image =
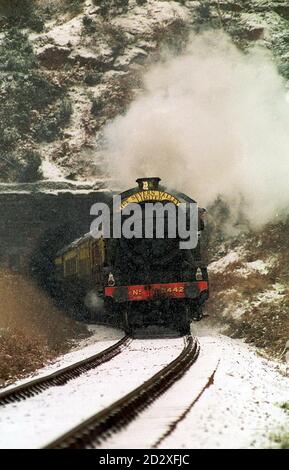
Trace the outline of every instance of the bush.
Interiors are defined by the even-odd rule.
[[[29,27],[33,30],[39,33],[43,31],[44,29],[44,19],[40,16],[36,15],[31,18],[30,19],[29,23]]]
[[[284,77],[285,77],[285,79],[289,80],[289,66],[288,62],[283,61],[285,62],[283,63],[279,63],[278,66],[279,73]]]
[[[93,4],[99,7],[99,11],[100,15],[104,18],[107,18],[109,15],[111,8],[111,0],[93,0]]]
[[[101,111],[103,107],[103,104],[100,99],[94,98],[92,99],[91,114],[96,117],[97,117]]]
[[[0,141],[2,141],[3,146],[6,147],[10,147],[11,145],[16,143],[21,138],[20,134],[16,128],[14,127],[10,127],[12,128],[1,129],[1,132]]]
[[[27,77],[29,84],[27,82],[27,88],[25,91],[25,99],[28,100],[30,99],[31,104],[34,109],[38,109],[45,108],[52,103],[63,94],[63,90],[58,86],[57,86],[40,75],[36,74],[32,74]]]
[[[112,1],[113,7],[117,9],[123,13],[126,13],[128,10],[129,4],[129,0],[114,0]]]
[[[187,44],[190,33],[190,28],[184,19],[180,18],[176,18],[165,28],[161,25],[156,25],[154,29],[154,37],[156,40],[159,47],[166,47],[170,50],[174,52],[175,54],[179,54],[183,52]]]
[[[21,155],[21,159],[23,163],[23,167],[21,164],[21,168],[19,176],[19,182],[34,182],[38,180],[42,177],[42,173],[40,168],[42,161],[40,154],[36,152],[31,150],[27,150]]]
[[[106,18],[111,15],[111,16],[115,16],[118,14],[126,13],[128,10],[129,4],[129,0],[93,0],[94,4],[99,7],[99,12],[102,17]]]
[[[93,19],[88,16],[85,15],[82,20],[83,25],[83,29],[84,33],[88,34],[92,34],[96,32],[96,24],[93,20]]]
[[[20,72],[25,73],[30,70],[37,67],[37,61],[33,52],[33,49],[30,43],[26,34],[24,34],[15,28],[10,29],[12,30],[7,31],[5,35],[3,40],[0,45],[0,55],[1,59],[0,66],[0,70],[4,71],[15,72]]]
[[[33,0],[0,0],[0,16],[4,17],[9,27],[28,27],[38,32],[42,31],[44,26],[44,22],[36,8],[36,2]]]
[[[12,181],[23,182],[33,182],[38,180],[42,177],[41,166],[41,162],[42,162],[40,154],[32,150],[25,150],[21,152],[16,151],[12,153],[4,152],[0,152],[0,161],[1,181],[8,182]]]
[[[29,74],[25,76],[19,75],[4,77],[0,80],[2,91],[2,97],[0,109],[0,145],[7,147],[15,146],[16,141],[9,137],[9,129],[13,129],[13,133],[17,133],[19,137],[23,137],[29,133],[31,129],[32,114],[34,110],[40,110],[54,102],[56,98],[60,95],[60,90],[48,81],[37,75]],[[66,108],[61,111],[62,121],[68,112]]]
[[[35,137],[39,140],[52,141],[58,136],[61,128],[69,122],[72,111],[71,102],[65,96],[65,91],[59,86],[48,80],[41,73],[30,42],[27,35],[14,28],[5,33],[0,45],[0,91],[0,165],[1,179],[5,181],[33,181],[39,178],[41,158],[34,152],[21,152],[26,142]],[[43,113],[47,114],[43,119]]]
[[[34,129],[35,131],[35,136],[37,140],[37,141],[41,142],[45,141],[46,142],[52,142],[56,139],[59,134],[59,126],[58,128],[56,119],[49,117],[50,118],[45,118],[41,120],[38,124],[36,124]]]
[[[72,112],[72,106],[70,100],[64,98],[60,103],[55,113],[43,118],[43,119],[34,126],[34,130],[37,141],[42,141],[51,142],[59,136],[61,129],[69,123]]]
[[[63,127],[65,126],[69,123],[73,110],[71,101],[67,98],[65,98],[61,101],[60,106],[57,115],[58,124]]]
[[[98,84],[101,80],[101,74],[96,72],[90,71],[92,72],[88,72],[84,78],[84,82],[89,86],[94,86]]]
[[[277,448],[282,449],[289,449],[289,432],[284,430],[281,430],[281,431],[270,436],[273,441],[277,444]]]
[[[82,10],[83,5],[84,1],[85,0],[67,0],[67,4],[66,9],[71,11],[75,13],[80,13]]]
[[[222,26],[222,20],[221,11],[218,4],[214,7],[209,0],[204,0],[196,9],[196,13],[197,17],[195,23],[195,28],[197,32],[208,29],[213,28],[218,28]]]
[[[114,57],[115,57],[122,53],[127,45],[128,44],[128,40],[125,31],[121,28],[109,23],[107,24],[106,24],[103,31],[107,37],[107,41],[113,52]]]
[[[281,410],[282,408],[285,412],[289,413],[289,400],[288,402],[284,402],[281,406]]]
[[[0,47],[0,53],[2,60],[0,66],[0,85],[1,89],[0,106],[0,146],[5,152],[14,150],[19,140],[24,138],[33,132],[33,122],[35,111],[40,112],[61,98],[56,114],[46,122],[41,122],[36,127],[36,134],[40,140],[46,140],[51,141],[58,133],[58,128],[67,124],[70,118],[72,111],[71,102],[63,97],[64,92],[60,87],[55,85],[40,74],[37,68],[37,62],[31,45],[26,35],[13,28],[5,34],[5,35]]]

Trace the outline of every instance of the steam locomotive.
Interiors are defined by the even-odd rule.
[[[198,244],[192,249],[180,249],[180,235],[169,236],[167,214],[165,210],[162,215],[164,219],[164,230],[162,238],[158,237],[155,229],[158,215],[154,214],[152,234],[147,238],[144,232],[139,236],[126,237],[121,233],[119,238],[101,236],[97,238],[90,232],[59,251],[54,260],[56,277],[62,291],[78,297],[80,302],[84,302],[96,320],[121,327],[130,332],[151,325],[161,325],[175,330],[182,334],[189,332],[191,320],[200,320],[203,315],[203,306],[209,295],[209,284],[206,264],[203,259],[201,245],[201,234],[204,227],[204,209],[198,208],[197,223]],[[160,203],[164,209],[170,204],[176,207],[185,207],[196,202],[185,194],[167,190],[160,186],[160,178],[159,177],[137,179],[138,186],[119,194],[120,200],[119,211],[122,223],[128,219],[124,209],[137,202],[141,209],[140,218],[144,217],[148,203]]]

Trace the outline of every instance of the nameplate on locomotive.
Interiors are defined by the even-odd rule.
[[[151,201],[160,201],[158,202],[166,201],[170,202],[178,206],[181,202],[174,196],[173,195],[163,191],[157,190],[148,190],[146,191],[141,191],[131,195],[122,201],[121,205],[121,209],[132,203],[139,203]]]

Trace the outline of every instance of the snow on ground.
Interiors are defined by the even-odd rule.
[[[180,354],[184,344],[182,338],[164,339],[141,339],[135,340],[121,353],[108,362],[86,373],[62,386],[52,387],[41,394],[22,402],[8,405],[1,409],[0,420],[0,448],[35,448],[44,446],[95,413],[101,410],[131,391],[161,369]],[[83,354],[82,349],[78,354],[77,360],[82,358]],[[92,344],[86,348],[93,348]]]
[[[147,35],[152,33],[152,30],[155,25],[168,24],[177,19],[189,20],[189,14],[186,8],[176,2],[160,1],[151,0],[147,2],[147,5],[142,7],[138,6],[127,14],[118,16],[111,23],[125,29],[126,32],[135,35]]]
[[[48,160],[47,156],[44,157],[46,158],[42,160],[41,169],[43,176],[44,179],[50,179],[56,181],[61,181],[64,179],[64,175],[59,167],[54,163]]]
[[[211,263],[209,266],[209,271],[215,273],[224,272],[228,266],[234,263],[240,262],[242,251],[238,249],[238,250],[233,251],[233,250],[229,251],[229,253],[223,257],[216,261]]]
[[[239,248],[235,250],[230,250],[227,254],[218,260],[213,262],[209,265],[209,271],[215,274],[224,272],[233,265],[242,265],[239,267],[234,267],[234,274],[244,277],[254,274],[267,275],[276,262],[276,258],[271,256],[264,260],[258,259],[250,262],[246,262],[245,259],[246,253],[243,248]]]
[[[271,446],[269,436],[283,427],[289,427],[289,417],[279,406],[289,399],[289,379],[280,373],[283,365],[259,357],[254,348],[238,340],[228,338],[214,331],[204,323],[194,326],[194,332],[199,338],[201,346],[200,357],[185,375],[123,431],[112,436],[103,444],[102,448],[151,448],[157,444],[161,448],[253,448]],[[62,387],[53,387],[39,395],[20,403],[8,405],[0,410],[0,448],[31,448],[43,446],[138,386],[178,355],[183,347],[182,338],[134,340],[124,351],[109,362],[80,376]],[[40,371],[39,375],[44,375],[103,350],[121,338],[122,332],[106,326],[91,327],[94,334],[80,343],[76,349]],[[172,433],[159,442],[171,426],[186,412],[186,416],[176,426]],[[215,371],[214,383],[206,389],[208,380]]]
[[[271,289],[268,289],[263,292],[260,292],[257,296],[257,300],[256,300],[250,303],[254,306],[257,306],[262,303],[264,302],[267,304],[271,302],[277,302],[285,295],[286,287],[279,283],[274,283],[276,284],[273,284]]]
[[[46,35],[52,42],[61,46],[77,46],[81,40],[82,22],[82,15],[78,15],[69,21],[61,25],[57,25],[50,30]]]
[[[80,341],[76,340],[72,351],[62,356],[39,370],[35,373],[25,378],[20,380],[8,387],[1,389],[1,392],[11,389],[18,385],[28,382],[32,379],[38,378],[54,372],[60,369],[99,353],[108,348],[120,340],[124,336],[124,332],[115,328],[102,325],[87,325],[92,334],[91,336]]]
[[[246,276],[253,273],[258,273],[262,275],[264,275],[268,274],[269,270],[269,266],[262,260],[256,260],[252,262],[247,262],[240,268],[236,270],[236,272],[244,276]]]
[[[222,335],[200,337],[202,360],[206,362],[210,356],[219,357],[220,361],[214,379],[214,383],[211,387],[207,388],[202,396],[192,409],[185,420],[179,424],[174,435],[169,436],[160,446],[168,449],[172,445],[177,447],[192,448],[263,448],[271,445],[269,437],[272,432],[278,431],[281,426],[289,427],[289,417],[279,406],[289,399],[289,379],[281,375],[278,364],[264,359],[258,356],[253,348],[249,347],[240,341],[231,339]]]
[[[166,433],[171,425],[193,404],[191,409],[183,420],[178,423],[174,431],[157,446],[161,448],[253,448],[270,446],[269,435],[283,425],[289,427],[289,416],[278,406],[289,399],[289,380],[280,374],[278,363],[268,361],[258,356],[253,348],[246,345],[240,341],[231,339],[209,330],[205,332],[203,327],[198,327],[197,333],[200,338],[201,350],[199,359],[185,375],[185,376],[156,401],[122,432],[111,437],[103,444],[102,448],[150,448],[155,446],[160,438]],[[203,391],[198,400],[198,396],[215,370],[214,383]]]
[[[266,308],[270,304],[278,306],[280,302],[286,293],[286,287],[280,283],[275,283],[270,288],[256,294],[254,300],[244,299],[238,290],[232,288],[227,290],[227,296],[233,295],[235,299],[238,299],[238,303],[235,302],[234,305],[228,303],[227,307],[224,308],[222,314],[225,317],[231,317],[234,319],[238,320],[247,312],[251,310],[255,307],[258,307],[263,304]]]
[[[65,132],[66,137],[68,136],[71,138],[70,145],[74,145],[76,146],[81,144],[85,141],[86,135],[83,122],[84,116],[90,116],[91,101],[88,96],[83,90],[83,87],[79,86],[75,86],[74,88],[69,91],[69,97],[72,103],[74,103],[73,112],[69,125],[66,127]]]

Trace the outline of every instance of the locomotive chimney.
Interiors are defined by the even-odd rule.
[[[140,191],[141,190],[157,190],[159,187],[159,183],[161,180],[161,178],[157,177],[149,177],[145,178],[139,178],[135,181],[138,183]]]

